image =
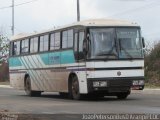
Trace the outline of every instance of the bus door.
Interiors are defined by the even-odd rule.
[[[78,69],[77,74],[79,82],[80,87],[80,93],[86,93],[87,88],[85,89],[81,89],[81,88],[85,88],[86,84],[87,84],[86,81],[86,69],[85,56],[83,52],[83,44],[85,36],[85,34],[84,30],[80,30],[82,31],[79,31],[75,33],[74,46],[75,56],[78,67],[77,67]]]
[[[75,37],[74,42],[74,48],[75,58],[77,62],[78,67],[79,75],[79,76],[83,76],[85,75],[80,75],[80,74],[84,74],[85,73],[85,67],[86,69],[85,62],[85,56],[83,52],[83,43],[85,34],[84,30],[77,30],[79,31],[75,32],[74,37]],[[83,70],[84,72],[82,72]]]

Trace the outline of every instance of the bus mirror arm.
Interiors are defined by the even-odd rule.
[[[143,36],[142,38],[142,43],[144,49],[145,47],[145,41]]]

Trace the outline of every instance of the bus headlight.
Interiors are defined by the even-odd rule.
[[[139,83],[139,85],[144,85],[144,80],[140,80]]]
[[[132,86],[143,85],[144,85],[144,80],[134,80],[132,84],[134,85]]]
[[[93,87],[107,87],[107,81],[96,81],[94,82],[93,83]]]
[[[134,80],[133,83],[134,86],[139,85],[139,84],[138,80]]]

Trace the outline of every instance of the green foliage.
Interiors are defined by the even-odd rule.
[[[154,85],[160,85],[160,43],[159,43],[157,44],[156,44],[154,48],[151,50],[150,54],[148,54],[145,58],[145,70],[146,82],[147,82]]]
[[[4,29],[1,30],[1,26],[0,29],[0,80],[1,82],[4,81],[2,82],[10,80],[9,79],[9,69],[7,61],[9,56],[9,39],[5,36],[4,31]]]
[[[7,61],[9,54],[9,39],[6,37],[2,35],[0,35],[0,65],[3,61]]]

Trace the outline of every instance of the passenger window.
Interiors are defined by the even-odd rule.
[[[54,50],[55,48],[55,34],[51,34],[50,37],[50,50]]]
[[[78,50],[77,52],[78,48],[78,45],[77,47],[78,41],[78,33],[75,33],[74,40],[74,53],[76,61],[78,58]]]
[[[78,39],[78,33],[75,33],[74,46],[74,51],[77,52],[77,51],[78,47],[77,49],[78,45],[77,47]]]
[[[79,35],[79,52],[83,52],[83,44],[84,36],[84,32],[80,32]]]
[[[30,53],[34,53],[38,52],[38,37],[34,37],[36,38],[31,38],[30,45]]]
[[[79,32],[79,60],[84,59],[83,47],[84,33],[85,32]]]
[[[68,30],[68,48],[69,48],[73,47],[73,30]]]
[[[42,52],[43,50],[43,46],[44,36],[41,36],[40,39],[40,44],[39,48],[40,46],[39,51]]]
[[[55,47],[56,51],[58,49],[60,49],[60,32],[56,33],[55,34]]]
[[[67,30],[69,31],[64,31],[62,34],[62,48],[69,48],[73,47],[73,30]]]
[[[49,41],[49,35],[45,35],[44,38],[44,48],[43,49],[44,51],[48,51]]]
[[[40,39],[40,49],[39,47],[40,52],[47,51],[48,51],[48,46],[49,36],[47,35],[43,36],[41,36]]]
[[[62,48],[67,48],[68,47],[67,43],[68,41],[68,37],[67,39],[68,35],[67,31],[64,31],[62,34]]]
[[[24,39],[26,40],[22,40],[21,45],[21,53],[23,54],[28,53],[29,49],[29,39]]]
[[[18,42],[14,42],[14,50],[13,55],[20,55],[20,41],[16,41]]]

